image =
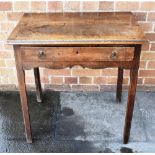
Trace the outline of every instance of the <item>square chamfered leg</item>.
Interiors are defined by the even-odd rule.
[[[136,45],[135,48],[134,58],[133,62],[132,67],[130,70],[130,83],[128,95],[128,99],[126,113],[125,123],[124,130],[124,134],[123,141],[124,139],[124,144],[128,143],[129,138],[130,136],[130,132],[132,119],[134,106],[136,91],[138,76],[139,63],[141,50],[141,45]]]
[[[123,76],[123,69],[122,68],[118,68],[118,73],[117,82],[117,86],[116,99],[117,103],[120,103],[121,102],[122,92]]]
[[[36,91],[37,102],[41,103],[42,101],[42,91],[40,77],[39,68],[34,68],[34,75],[35,79]]]
[[[16,45],[14,45],[14,51],[16,63],[17,74],[19,89],[20,94],[21,102],[23,117],[25,128],[26,139],[28,143],[32,143],[32,137],[31,126],[30,121],[29,108],[27,94],[25,80],[25,72],[23,68],[22,67],[21,58],[20,53],[21,55],[20,51],[20,47]]]

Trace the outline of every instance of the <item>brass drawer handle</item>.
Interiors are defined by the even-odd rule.
[[[117,57],[117,52],[116,51],[112,51],[110,58],[112,59],[116,59]]]
[[[42,50],[40,50],[38,56],[40,58],[45,58],[46,57],[46,53]]]

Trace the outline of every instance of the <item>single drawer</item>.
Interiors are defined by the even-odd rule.
[[[131,61],[133,60],[134,52],[134,48],[130,47],[21,47],[22,51],[21,53],[23,62],[24,61],[66,61],[64,62],[71,61],[88,61],[86,62],[93,61]]]

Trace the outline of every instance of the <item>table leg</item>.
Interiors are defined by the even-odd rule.
[[[34,68],[34,74],[35,80],[36,90],[37,102],[41,103],[42,101],[42,91],[40,77],[39,68]]]
[[[23,117],[25,128],[26,139],[28,143],[32,143],[32,136],[31,127],[30,120],[29,109],[27,95],[26,89],[25,78],[25,71],[23,70],[20,58],[20,48],[19,48],[15,46],[14,48],[15,50],[15,54],[16,64],[17,74],[19,87],[21,102],[22,107]]]
[[[122,68],[118,68],[118,75],[117,82],[117,86],[116,99],[117,103],[121,102],[122,93],[122,89],[123,77],[123,69]]]
[[[130,81],[131,81],[129,89],[128,100],[127,106],[126,117],[125,123],[124,134],[124,142],[125,144],[128,143],[129,138],[130,134],[131,124],[133,112],[134,107],[134,103],[136,91],[137,80],[138,76],[138,70],[130,70]]]
[[[130,132],[132,119],[134,107],[134,103],[135,99],[136,91],[138,76],[139,61],[140,57],[141,49],[141,45],[137,45],[135,48],[135,52],[134,56],[133,65],[131,69],[130,70],[130,83],[128,95],[128,99],[127,106],[125,122],[124,130],[124,134],[123,141],[124,139],[124,144],[128,143],[129,138],[130,136]]]

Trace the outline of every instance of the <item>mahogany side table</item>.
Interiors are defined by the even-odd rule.
[[[37,101],[42,102],[42,94],[39,71],[39,67],[42,67],[56,69],[60,69],[77,65],[94,69],[101,69],[109,67],[117,67],[118,69],[117,91],[116,96],[117,101],[121,101],[122,86],[123,78],[123,69],[130,69],[130,84],[129,88],[125,122],[123,142],[128,143],[129,138],[135,98],[138,75],[139,63],[140,61],[141,45],[146,41],[145,36],[142,30],[135,20],[134,15],[130,12],[107,12],[103,13],[25,13],[16,27],[13,31],[8,39],[8,43],[13,45],[14,49],[15,58],[20,94],[25,129],[26,137],[28,143],[32,143],[31,125],[30,121],[29,110],[25,80],[25,69],[34,69],[35,82],[36,86]]]

